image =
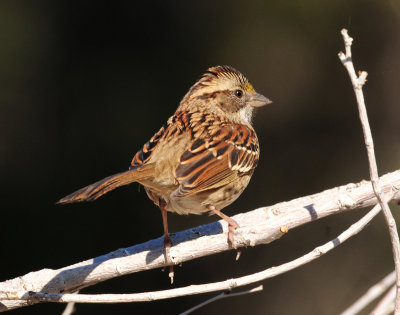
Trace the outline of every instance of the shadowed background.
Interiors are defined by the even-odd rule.
[[[0,282],[43,268],[58,268],[163,235],[160,212],[136,184],[116,190],[93,203],[58,206],[53,205],[59,198],[106,176],[127,169],[134,154],[160,127],[175,110],[182,96],[208,67],[220,64],[231,65],[246,75],[258,91],[273,100],[274,104],[258,111],[254,121],[261,145],[261,160],[250,184],[237,202],[224,210],[231,215],[368,178],[368,166],[355,100],[349,78],[337,55],[344,45],[339,30],[345,26],[354,38],[353,53],[356,69],[367,70],[369,74],[365,94],[375,145],[380,174],[400,168],[400,88],[400,5],[398,1],[275,1],[243,1],[147,3],[126,1],[103,4],[86,1],[1,1],[0,6],[0,102],[1,257]],[[264,292],[215,302],[195,314],[294,314],[338,314],[373,284],[393,269],[388,232],[381,214],[360,234],[322,258],[296,270],[263,282]],[[235,262],[235,252],[230,252],[185,263],[177,268],[174,287],[223,280],[252,273],[293,259],[336,236],[367,211],[359,210],[324,219],[291,231],[283,238],[271,244],[245,250],[240,260]],[[151,313],[176,314],[216,294],[209,294],[148,303],[109,305],[78,305],[76,314],[118,314]],[[167,273],[153,270],[116,279],[85,289],[84,293],[130,293],[171,288]],[[178,231],[219,219],[207,216],[180,216],[172,214],[169,218],[170,231]],[[61,314],[64,305],[44,304],[13,311],[14,314]],[[397,218],[399,206],[392,206]]]

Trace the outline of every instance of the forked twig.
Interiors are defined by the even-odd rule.
[[[395,314],[400,314],[400,244],[396,224],[387,202],[381,191],[374,149],[374,145],[371,131],[368,119],[362,88],[366,81],[367,72],[363,71],[359,72],[359,75],[356,74],[352,60],[351,47],[353,40],[348,34],[347,29],[342,29],[341,33],[343,37],[345,45],[345,53],[339,51],[339,58],[347,70],[351,80],[357,101],[360,118],[363,130],[365,143],[368,156],[370,176],[373,189],[379,203],[382,209],[389,231],[391,239],[393,255],[395,265],[396,277],[396,285],[397,289],[396,293]]]

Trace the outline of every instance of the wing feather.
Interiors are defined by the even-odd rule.
[[[221,187],[252,171],[256,166],[259,155],[259,150],[258,141],[254,130],[250,127],[243,125],[227,125],[222,127],[212,136],[208,139],[197,139],[191,146],[181,157],[180,162],[176,170],[176,177],[181,186],[173,193],[177,197],[181,197]]]

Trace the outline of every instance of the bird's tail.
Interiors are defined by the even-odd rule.
[[[62,204],[79,202],[86,201],[91,201],[95,200],[110,191],[115,189],[115,188],[129,184],[133,182],[139,182],[147,179],[151,177],[151,167],[145,167],[151,165],[146,165],[136,169],[130,170],[113,175],[105,178],[88,186],[84,187],[73,193],[59,200],[56,204]]]

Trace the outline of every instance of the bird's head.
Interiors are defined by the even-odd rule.
[[[208,69],[196,83],[192,87],[181,102],[181,106],[207,106],[212,111],[224,116],[229,120],[243,124],[250,124],[254,108],[261,107],[271,103],[271,100],[256,92],[251,83],[247,80],[245,76],[235,69],[229,66],[217,66]]]

